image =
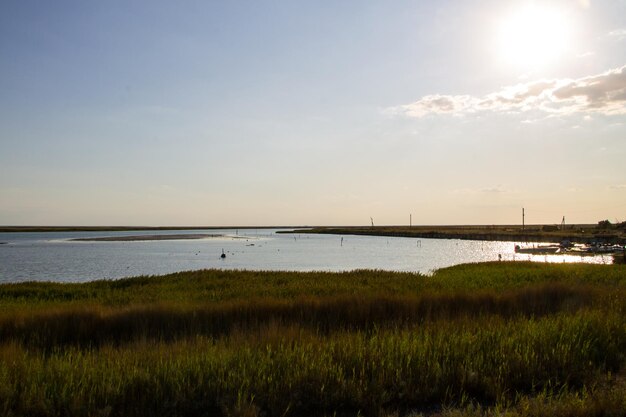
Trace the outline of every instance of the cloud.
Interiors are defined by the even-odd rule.
[[[626,189],[626,184],[617,184],[609,186],[610,189],[614,189],[619,190]]]
[[[480,192],[485,193],[494,194],[507,193],[508,191],[504,189],[499,186],[496,187],[484,188],[480,190]]]
[[[487,111],[502,113],[519,113],[536,110],[551,114],[598,113],[608,115],[617,115],[626,114],[626,65],[619,68],[610,70],[600,74],[576,79],[541,80],[505,87],[500,90],[481,97],[475,97],[467,95],[428,95],[412,103],[390,108],[387,112],[417,118],[435,114],[463,115]]]
[[[502,194],[509,193],[513,192],[509,190],[500,185],[495,186],[480,188],[466,188],[453,190],[452,193],[457,194],[462,194],[466,195],[473,194]]]
[[[626,40],[626,29],[617,29],[619,30],[614,30],[608,33],[607,37],[613,40],[619,41]]]

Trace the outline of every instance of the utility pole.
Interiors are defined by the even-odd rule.
[[[412,214],[410,214],[410,227],[412,227]]]
[[[370,216],[371,222],[371,226],[373,229],[374,225],[373,218],[371,217]]]
[[[565,216],[563,216],[561,224],[561,230],[564,230],[565,228]]]
[[[522,209],[522,230],[526,229],[525,228],[525,211],[523,207]]]

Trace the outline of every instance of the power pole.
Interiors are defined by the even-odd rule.
[[[412,214],[410,214],[410,227],[412,227]]]
[[[561,224],[561,230],[564,230],[565,228],[565,216],[563,216]]]
[[[373,218],[371,217],[370,216],[371,222],[371,226],[373,229],[374,225]]]
[[[522,209],[522,230],[526,229],[525,228],[525,211],[523,207]]]

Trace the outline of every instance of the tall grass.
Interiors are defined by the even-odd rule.
[[[10,416],[302,416],[341,415],[400,416],[418,413],[453,415],[494,415],[505,411],[519,415],[540,415],[541,408],[563,414],[580,403],[592,411],[615,410],[626,393],[622,375],[626,361],[625,268],[621,266],[580,266],[494,263],[460,266],[436,272],[432,277],[369,270],[343,274],[203,271],[82,284],[15,284],[0,287],[0,414]]]
[[[0,380],[1,409],[24,415],[84,415],[110,407],[112,415],[168,415],[175,410],[202,410],[229,415],[244,405],[274,415],[312,413],[318,415],[339,410],[378,415],[387,407],[405,410],[425,408],[433,404],[456,404],[469,400],[487,404],[513,401],[519,393],[530,394],[591,385],[598,374],[617,371],[623,363],[622,353],[626,343],[621,317],[604,317],[596,313],[577,313],[570,317],[548,317],[538,320],[506,320],[494,318],[474,322],[469,320],[427,325],[419,328],[375,330],[368,332],[338,332],[331,338],[298,329],[277,327],[268,329],[268,335],[237,333],[222,339],[197,338],[173,343],[138,342],[120,347],[104,346],[99,349],[67,348],[48,354],[20,349],[13,344],[4,347],[0,354],[4,363]]]
[[[460,265],[436,271],[432,277],[411,273],[363,270],[343,273],[313,272],[307,273],[289,272],[238,271],[204,270],[183,272],[160,276],[146,276],[114,280],[104,280],[78,284],[35,282],[0,285],[0,306],[4,309],[15,307],[21,310],[26,304],[29,308],[46,307],[75,303],[79,305],[92,304],[119,306],[123,305],[161,302],[198,303],[267,298],[291,299],[303,296],[331,296],[357,294],[418,294],[426,290],[443,292],[493,289],[498,291],[517,288],[536,283],[559,282],[566,284],[597,284],[605,286],[623,286],[626,282],[626,265],[613,266],[578,264],[553,264],[545,265],[529,262],[501,262]]]
[[[237,329],[254,330],[271,323],[283,326],[295,325],[325,334],[340,330],[366,330],[382,327],[410,327],[431,321],[452,320],[485,316],[516,317],[539,317],[560,312],[574,311],[593,304],[600,294],[601,290],[579,285],[570,287],[560,284],[539,284],[530,287],[498,293],[489,290],[470,293],[453,292],[448,294],[426,292],[421,295],[360,295],[320,297],[301,297],[294,299],[261,299],[229,301],[194,305],[167,303],[128,306],[119,308],[107,306],[57,306],[46,311],[13,311],[0,315],[0,340],[18,342],[26,346],[48,349],[68,345],[94,347],[112,343],[117,344],[146,339],[168,341],[200,335],[215,337],[226,335]]]

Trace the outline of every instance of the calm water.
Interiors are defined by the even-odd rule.
[[[275,230],[251,230],[139,231],[126,232],[0,233],[0,255],[0,282],[43,281],[83,282],[97,279],[162,274],[179,271],[209,268],[234,269],[310,271],[314,270],[341,271],[360,269],[378,269],[430,273],[436,269],[462,263],[498,260],[499,253],[503,260],[533,260],[543,262],[580,262],[611,263],[611,257],[586,257],[555,255],[547,256],[515,255],[513,242],[498,242],[335,235],[295,234],[277,234]],[[75,238],[109,236],[160,235],[165,234],[223,234],[223,237],[192,240],[113,242],[76,242],[70,240]],[[222,248],[227,255],[226,259],[220,259]]]

